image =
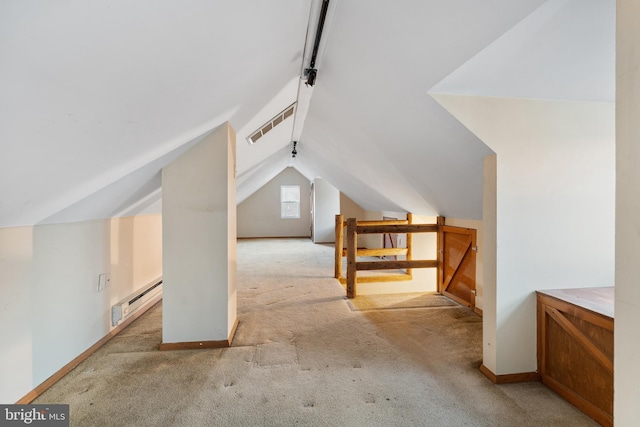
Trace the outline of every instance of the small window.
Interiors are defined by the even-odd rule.
[[[281,188],[281,218],[286,219],[300,219],[300,186],[283,185]]]

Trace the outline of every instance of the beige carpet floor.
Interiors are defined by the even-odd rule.
[[[307,239],[262,239],[238,241],[238,314],[240,323],[233,345],[228,349],[206,350],[160,351],[162,304],[157,305],[37,399],[36,403],[70,403],[72,426],[524,426],[591,426],[597,424],[538,382],[495,386],[478,371],[482,355],[482,319],[472,312],[436,295],[384,296],[347,301],[342,286],[333,277],[333,248],[314,244]]]

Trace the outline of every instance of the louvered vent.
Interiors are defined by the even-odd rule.
[[[246,139],[251,145],[257,141],[263,136],[274,128],[288,118],[293,115],[295,106],[295,103],[294,103],[278,114],[272,119],[261,127],[261,128],[254,132],[251,136]]]

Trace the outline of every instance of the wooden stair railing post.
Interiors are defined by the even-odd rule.
[[[406,233],[406,241],[407,251],[406,260],[408,260],[409,261],[413,259],[413,254],[412,250],[413,244],[413,237],[412,233]],[[407,216],[408,224],[413,224],[413,217],[412,213],[407,213]],[[408,268],[407,267],[406,272],[406,273],[411,276],[412,276],[412,269]]]
[[[347,272],[346,289],[348,298],[355,298],[356,294],[357,271],[356,267],[357,257],[357,222],[355,218],[349,218],[347,221]]]
[[[437,235],[437,258],[438,262],[437,275],[437,289],[440,294],[444,291],[443,287],[444,281],[444,254],[443,250],[444,246],[444,238],[443,227],[445,224],[446,219],[442,216],[438,216],[437,219],[438,230]]]
[[[344,219],[343,215],[339,214],[335,216],[335,266],[334,273],[336,279],[340,279],[342,275],[342,268],[343,246],[343,225]]]

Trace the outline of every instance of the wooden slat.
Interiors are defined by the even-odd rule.
[[[550,289],[536,291],[540,294],[578,306],[593,313],[611,318],[614,318],[614,286],[607,287],[582,288],[572,289]]]
[[[406,240],[407,254],[405,258],[407,260],[412,260],[413,258],[413,234],[409,233],[405,234]],[[411,213],[407,213],[407,220],[409,225],[413,224],[413,214]],[[412,275],[412,270],[408,268],[407,271],[406,269],[407,274]]]
[[[514,383],[525,382],[540,381],[540,375],[536,372],[527,372],[523,373],[507,374],[497,375],[495,374],[483,364],[482,364],[479,369],[489,380],[496,384],[505,384]]]
[[[443,279],[442,292],[446,292],[449,286],[457,273],[460,266],[464,260],[467,254],[471,247],[472,243],[472,239],[470,238],[465,244],[463,248],[457,254],[461,254],[460,257],[454,265],[449,265],[453,271],[453,274],[447,278],[444,269],[445,265],[443,259],[443,269],[442,273],[443,275]],[[447,255],[452,255],[449,251]],[[450,260],[453,256],[449,256]],[[444,259],[444,253],[443,256]]]
[[[368,226],[389,225],[404,225],[409,224],[409,220],[381,220],[379,221],[357,221],[357,225],[360,226]]]
[[[357,256],[374,256],[397,255],[403,255],[407,254],[407,248],[375,248],[371,249],[363,248],[359,248],[357,251]],[[347,254],[347,250],[343,248],[342,255],[344,258]]]
[[[347,221],[347,298],[355,298],[356,294],[356,289],[357,273],[356,262],[357,258],[356,254],[357,246],[357,223],[355,218],[349,218]]]
[[[334,277],[339,279],[342,275],[342,267],[343,245],[343,225],[344,219],[343,215],[338,214],[335,218],[335,254]]]
[[[444,295],[458,303],[466,307],[471,308],[471,303],[460,297],[452,293],[448,292],[444,292],[443,295]]]
[[[161,343],[158,349],[161,351],[184,350],[218,348],[225,348],[230,347],[236,332],[240,321],[236,318],[228,339],[223,340],[209,341],[182,342],[168,343]]]
[[[388,261],[359,262],[356,262],[356,270],[381,270],[394,269],[417,268],[435,268],[439,265],[437,260],[392,260]]]
[[[407,281],[412,280],[412,276],[407,274],[387,274],[385,275],[379,275],[361,276],[357,277],[357,284],[366,283],[388,282]],[[342,277],[339,280],[342,285],[346,284],[346,278]]]
[[[357,225],[357,233],[364,234],[400,233],[412,233],[433,232],[437,232],[438,228],[437,224],[407,224],[403,225],[385,225],[365,226]]]
[[[537,294],[539,298],[538,301],[545,305],[549,305],[563,312],[582,319],[595,325],[610,331],[613,331],[614,326],[613,319],[604,315],[598,314],[591,311],[586,308],[578,306],[560,299],[545,294],[541,291],[538,291]]]
[[[577,301],[586,306],[576,305],[563,300],[558,296],[547,295],[557,291],[537,291],[538,343],[538,369],[541,374],[542,382],[604,426],[613,426],[613,337],[614,319],[590,310],[589,301]],[[577,289],[566,292],[577,292],[583,299],[588,300],[589,290],[582,293]]]
[[[541,300],[541,295],[537,293],[537,353],[538,371],[542,374],[547,373],[546,359],[547,361],[547,348],[546,344],[547,340],[547,330],[546,325],[547,317],[544,303]]]
[[[541,382],[589,416],[605,427],[613,427],[613,416],[587,400],[582,396],[556,380],[553,378],[543,373],[541,376]]]
[[[583,347],[585,351],[589,354],[613,376],[613,360],[611,359],[574,325],[555,308],[547,306],[546,311],[573,339]]]
[[[438,216],[437,219],[438,230],[437,239],[437,255],[439,263],[437,273],[437,286],[438,292],[442,293],[444,289],[444,237],[442,229],[445,224],[446,220],[444,216]]]
[[[378,256],[395,255],[393,256],[402,255],[407,255],[407,248],[375,248],[373,249],[357,249],[357,256]]]

